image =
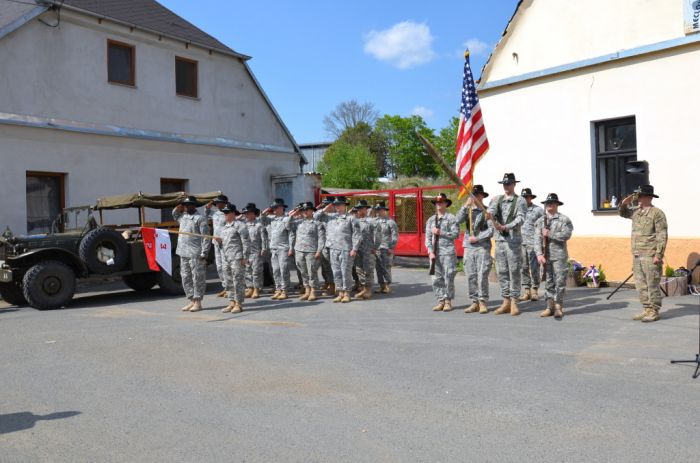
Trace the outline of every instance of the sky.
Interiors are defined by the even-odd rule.
[[[301,144],[330,140],[323,128],[323,119],[338,103],[352,99],[373,103],[381,114],[402,115],[419,114],[436,130],[447,125],[450,118],[457,115],[459,109],[465,46],[471,50],[471,65],[477,76],[513,13],[518,0],[494,0],[428,1],[408,0],[300,1],[160,0],[161,3],[238,52],[251,56],[250,67],[297,142]]]

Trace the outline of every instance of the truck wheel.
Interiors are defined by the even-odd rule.
[[[101,227],[88,232],[83,238],[79,246],[79,256],[91,272],[104,275],[122,271],[128,262],[129,254],[129,248],[127,243],[120,233],[112,229]]]
[[[180,266],[180,257],[175,255],[172,258],[172,276],[163,270],[157,273],[157,281],[161,291],[169,295],[182,295],[185,293],[182,286]]]
[[[21,286],[16,283],[12,282],[10,283],[0,283],[0,298],[6,302],[12,305],[18,306],[22,306],[28,304],[23,294]]]
[[[148,273],[140,273],[136,274],[126,275],[123,278],[124,283],[130,288],[136,291],[142,292],[147,291],[151,289],[157,284],[158,280],[158,275],[154,272],[150,272]]]
[[[57,261],[44,261],[33,266],[27,271],[23,279],[23,294],[30,306],[40,310],[49,309],[57,309],[62,307],[71,301],[75,291],[76,281],[75,275],[72,269],[64,263]]]

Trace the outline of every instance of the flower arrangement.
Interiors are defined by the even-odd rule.
[[[597,288],[602,286],[606,286],[606,276],[602,268],[602,265],[599,264],[597,268],[594,264],[590,266],[583,276],[583,280],[588,287]]]

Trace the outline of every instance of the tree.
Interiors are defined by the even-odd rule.
[[[344,130],[337,141],[355,145],[361,145],[366,147],[373,156],[380,175],[385,176],[384,168],[387,149],[387,141],[382,133],[376,131],[368,124],[364,122],[360,122],[354,127],[350,127]]]
[[[324,127],[327,133],[337,140],[346,129],[356,127],[359,123],[364,123],[371,127],[373,126],[379,115],[378,111],[375,108],[373,103],[360,103],[353,99],[353,100],[342,102],[328,115],[324,117]]]
[[[386,115],[376,121],[375,131],[382,134],[387,141],[386,172],[391,174],[395,177],[399,176],[410,177],[426,177],[433,178],[439,175],[439,169],[432,158],[427,154],[416,132],[431,140],[435,138],[432,130],[428,127],[421,116],[415,115],[408,117]]]
[[[456,153],[457,133],[459,126],[459,117],[452,117],[447,126],[441,129],[436,137],[435,136],[434,144],[443,156],[449,166],[455,166]]]
[[[332,144],[325,153],[318,166],[318,170],[322,175],[323,186],[330,186],[339,188],[368,189],[374,188],[379,174],[375,159],[366,146],[359,144],[351,144],[341,141]]]

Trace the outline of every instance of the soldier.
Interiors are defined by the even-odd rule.
[[[220,236],[225,225],[226,221],[222,210],[228,202],[228,197],[222,194],[216,197],[213,201],[205,205],[205,217],[212,222],[214,236]],[[226,289],[228,286],[224,269],[222,245],[215,239],[213,243],[217,272],[222,285],[223,290],[217,294],[217,297],[226,297]]]
[[[432,202],[436,207],[436,213],[427,220],[425,231],[425,245],[428,250],[430,260],[435,262],[435,270],[432,280],[433,291],[438,301],[437,305],[433,307],[433,311],[441,311],[448,312],[453,309],[452,302],[455,293],[454,282],[456,271],[456,261],[455,240],[459,234],[459,227],[455,216],[446,210],[453,203],[444,193],[440,193]]]
[[[495,227],[496,231],[495,236],[496,246],[495,251],[496,269],[503,299],[503,304],[493,313],[497,315],[507,313],[515,316],[519,315],[520,311],[517,304],[521,289],[522,255],[521,245],[522,245],[521,229],[526,213],[525,201],[515,194],[515,186],[518,182],[513,173],[506,173],[499,183],[503,185],[504,194],[496,196],[489,205],[487,218],[494,218],[496,222]]]
[[[179,232],[194,234],[202,236],[179,235],[176,252],[180,259],[182,285],[189,303],[183,307],[182,311],[196,312],[202,310],[202,301],[206,288],[206,261],[210,245],[210,239],[203,237],[209,234],[209,227],[207,221],[196,209],[200,204],[194,196],[189,196],[175,207],[172,213],[174,220],[179,222]]]
[[[375,292],[388,294],[391,293],[392,271],[394,250],[398,243],[398,228],[396,222],[388,216],[388,209],[384,202],[380,202],[374,206],[375,213],[379,216],[375,219],[378,233],[378,252],[376,256],[376,270],[379,287]]]
[[[245,276],[246,284],[246,290],[245,297],[256,299],[260,297],[262,291],[264,279],[263,274],[263,260],[265,255],[269,253],[269,244],[267,230],[258,218],[260,211],[254,203],[248,203],[242,211],[245,216],[245,223],[247,227],[250,241],[249,265],[246,268]]]
[[[303,218],[298,219],[294,222],[296,238],[294,247],[296,264],[301,274],[301,280],[305,289],[304,293],[298,298],[301,300],[315,301],[317,299],[315,291],[318,284],[318,268],[320,263],[322,252],[325,247],[326,238],[325,233],[325,228],[321,222],[313,218],[314,213],[316,210],[312,202],[301,203],[301,207],[291,212],[291,217],[296,217],[303,216]]]
[[[359,222],[347,212],[347,199],[343,196],[337,196],[333,203],[328,205],[322,211],[317,211],[313,217],[326,223],[326,236],[329,243],[331,261],[335,285],[339,295],[332,302],[351,303],[350,291],[352,284],[352,273],[353,263],[359,249],[361,234]],[[331,213],[333,207],[335,212]]]
[[[370,299],[372,294],[378,240],[375,219],[368,216],[368,211],[371,207],[366,200],[360,199],[356,205],[358,219],[360,223],[362,238],[358,254],[355,260],[357,273],[359,282],[359,292],[353,297],[364,299]]]
[[[660,319],[659,313],[662,303],[660,288],[661,269],[668,238],[667,222],[664,212],[660,209],[652,205],[653,198],[658,198],[652,185],[643,185],[636,189],[634,194],[627,197],[620,203],[619,215],[632,220],[631,244],[633,259],[633,272],[643,311],[634,317],[634,320],[640,320],[644,322],[653,322]],[[629,207],[635,195],[638,199],[638,207]]]
[[[463,222],[467,225],[463,243],[464,251],[464,268],[467,276],[469,297],[473,303],[463,312],[468,313],[478,312],[482,314],[488,313],[487,302],[489,297],[488,276],[492,267],[491,250],[491,241],[494,231],[493,225],[487,220],[483,210],[474,206],[475,201],[471,196],[457,214],[456,219],[458,224]],[[471,195],[482,204],[489,195],[484,189],[482,185],[474,185]]]
[[[533,194],[530,188],[523,188],[520,196],[526,200],[526,215],[521,229],[522,239],[522,283],[523,293],[519,300],[522,301],[538,301],[538,290],[540,282],[540,269],[536,253],[534,248],[535,244],[535,224],[538,219],[543,216],[544,212],[541,207],[532,202],[537,196]]]
[[[539,218],[535,225],[535,238],[534,242],[538,263],[545,266],[546,270],[545,295],[547,307],[539,316],[548,317],[552,315],[559,320],[563,317],[563,300],[568,272],[568,257],[567,242],[571,237],[573,230],[573,224],[568,217],[558,212],[559,206],[563,205],[556,193],[550,193],[542,204],[545,205],[546,212],[544,216]]]
[[[351,289],[351,292],[359,293],[360,285],[360,280],[357,269],[358,269],[358,264],[360,257],[358,250],[358,255],[353,259],[352,274],[352,278],[354,283]],[[356,206],[354,206],[348,211],[353,218],[358,219],[358,211]],[[365,236],[361,236],[360,241],[360,250],[362,247],[362,241]]]
[[[321,271],[324,282],[324,295],[328,296],[335,295],[335,286],[330,259],[330,254],[329,241],[326,239],[326,245],[322,251],[321,266]],[[330,204],[332,204],[335,198],[332,196],[325,196],[323,199],[319,208],[324,208]],[[326,225],[324,222],[321,222],[325,230]]]
[[[227,289],[229,300],[229,305],[222,310],[223,313],[240,313],[243,309],[245,282],[245,269],[248,262],[248,258],[250,249],[250,242],[248,232],[248,227],[242,222],[235,219],[239,214],[235,205],[228,203],[222,210],[226,218],[226,224],[222,233],[221,241],[222,245],[226,276],[229,286]]]
[[[288,289],[290,285],[290,265],[289,258],[293,256],[293,250],[291,246],[294,240],[294,234],[289,217],[285,215],[285,210],[287,206],[282,198],[276,198],[268,209],[266,209],[260,219],[264,225],[269,226],[268,233],[269,238],[274,282],[275,282],[275,292],[271,299],[278,300],[283,300],[288,298]],[[270,217],[269,213],[274,213],[274,216]]]

